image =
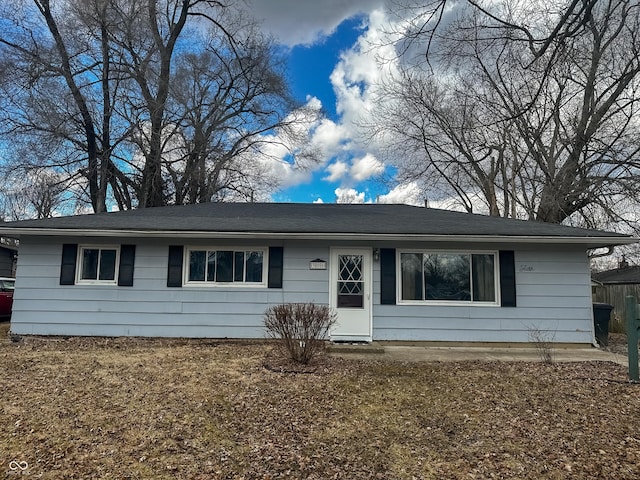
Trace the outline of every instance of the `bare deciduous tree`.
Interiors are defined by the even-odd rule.
[[[256,165],[252,166],[242,161],[246,153],[259,148],[267,141],[264,134],[279,129],[281,136],[295,137],[298,121],[286,113],[300,107],[290,98],[288,88],[284,81],[280,58],[273,45],[256,28],[243,26],[237,19],[234,23],[242,29],[233,33],[238,45],[231,45],[226,34],[222,35],[210,32],[206,48],[202,52],[185,55],[179,60],[168,100],[169,110],[175,114],[171,119],[176,126],[174,137],[177,146],[170,158],[165,158],[164,167],[170,179],[169,192],[174,191],[175,203],[198,203],[224,198],[225,191],[236,191],[241,198],[250,199],[256,194],[250,182],[243,181],[256,173]],[[264,176],[261,182],[268,183],[269,179]],[[298,138],[291,143],[301,143],[302,139]]]
[[[15,220],[22,220],[32,218],[51,218],[63,202],[66,186],[63,180],[53,171],[42,170],[30,174],[28,178],[12,178],[11,174],[5,175],[5,181],[0,192],[0,218]]]
[[[248,153],[266,142],[279,141],[273,131],[296,133],[297,118],[287,114],[297,106],[290,99],[281,63],[270,40],[259,34],[252,19],[235,4],[213,0],[36,0],[21,3],[19,8],[0,6],[0,49],[0,134],[10,147],[12,168],[26,172],[53,167],[96,213],[115,205],[120,209],[225,199],[224,190],[238,192],[251,199],[253,180],[262,171],[260,162],[247,161]]]
[[[640,127],[634,116],[639,105],[640,69],[640,5],[626,0],[613,0],[606,2],[559,2],[542,10],[538,4],[493,3],[490,10],[475,3],[443,30],[426,39],[431,56],[429,65],[402,60],[399,75],[384,86],[377,124],[381,131],[388,125],[410,160],[399,164],[405,178],[421,179],[432,188],[434,184],[444,189],[443,195],[456,196],[469,212],[479,197],[491,215],[522,216],[542,221],[559,223],[577,215],[592,227],[593,209],[597,208],[611,219],[620,218],[616,205],[622,198],[640,202],[638,146]],[[534,41],[534,33],[544,41]]]
[[[9,6],[3,7],[2,16],[7,23],[13,15],[14,25],[4,29],[0,35],[1,52],[6,57],[8,73],[1,83],[4,91],[3,121],[12,137],[23,137],[28,149],[38,151],[39,155],[28,155],[39,160],[37,165],[23,164],[23,158],[18,158],[18,165],[25,170],[46,165],[60,169],[86,186],[89,200],[94,212],[106,211],[107,192],[109,183],[118,190],[117,182],[124,179],[112,161],[112,150],[126,132],[126,128],[116,133],[114,126],[114,104],[119,80],[111,73],[111,54],[108,33],[112,21],[106,1],[94,0],[89,2],[69,1],[63,7],[46,0],[33,0],[33,7],[9,13]]]

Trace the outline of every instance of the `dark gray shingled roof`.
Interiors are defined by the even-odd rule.
[[[628,243],[629,236],[607,232],[583,229],[530,221],[524,221],[413,206],[384,204],[315,204],[276,203],[210,203],[204,204],[150,208],[126,211],[4,223],[0,225],[0,231],[9,236],[10,231],[23,235],[42,233],[42,230],[122,231],[149,232],[199,232],[308,234],[312,239],[314,234],[416,235],[497,236],[517,237],[532,236],[566,238],[619,238],[622,243]]]

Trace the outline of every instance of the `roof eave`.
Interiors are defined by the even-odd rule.
[[[0,228],[0,233],[15,237],[30,236],[62,236],[125,237],[169,238],[181,237],[191,239],[205,238],[240,239],[295,239],[369,241],[373,240],[384,241],[399,241],[414,240],[438,242],[454,240],[463,243],[532,243],[555,244],[575,244],[584,245],[588,248],[597,248],[615,245],[624,245],[638,243],[640,239],[624,236],[603,236],[599,237],[532,235],[496,235],[428,234],[391,234],[369,233],[350,233],[328,232],[324,233],[306,232],[246,232],[162,230],[96,229],[62,229],[40,228]]]

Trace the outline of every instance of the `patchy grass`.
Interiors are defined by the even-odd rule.
[[[612,363],[557,364],[478,362],[438,363],[403,363],[325,359],[313,373],[281,373],[263,367],[271,346],[252,344],[221,344],[205,341],[109,339],[72,339],[66,340],[27,340],[21,343],[0,342],[0,474],[12,474],[12,461],[29,463],[26,472],[35,478],[270,479],[274,478],[343,479],[484,479],[488,478],[549,479],[640,479],[640,386],[627,384],[625,368]]]

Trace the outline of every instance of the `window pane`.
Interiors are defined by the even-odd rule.
[[[402,300],[423,300],[422,271],[422,254],[410,253],[401,253]]]
[[[99,253],[99,249],[83,249],[82,254],[82,265],[81,280],[97,280],[98,263]]]
[[[496,297],[495,292],[495,273],[494,264],[495,260],[493,254],[472,254],[473,290],[473,300],[484,302],[495,302]]]
[[[262,283],[263,277],[264,253],[260,251],[234,251],[214,250],[206,251],[190,251],[190,269],[188,281],[203,281],[215,283],[230,283],[234,282],[241,283]]]
[[[345,280],[358,281],[362,280],[362,271],[363,255],[341,255],[338,257],[339,265],[339,273],[338,271],[339,280]]]
[[[190,251],[189,272],[189,281],[205,281],[205,261],[206,251]]]
[[[251,252],[247,252],[246,265],[246,276],[245,281],[248,282],[262,283],[263,265],[263,252],[257,251],[253,251]]]
[[[470,281],[470,262],[469,255],[453,254],[425,254],[423,258],[423,263],[425,283],[425,299],[432,300],[471,300]]]
[[[234,282],[244,282],[244,264],[245,252],[234,252]]]
[[[218,251],[216,257],[217,264],[216,267],[216,282],[233,282],[233,251]]]
[[[207,256],[206,281],[210,282],[214,282],[215,278],[217,259],[217,252],[213,251],[208,251]]]
[[[338,273],[337,292],[337,308],[362,308],[364,304],[363,299],[363,261],[364,259],[362,255],[338,255],[338,261],[339,269]]]
[[[363,281],[338,281],[338,299],[337,306],[340,308],[363,308]]]
[[[340,294],[339,292],[337,299],[337,308],[363,308],[363,294]]]
[[[100,250],[99,280],[115,280],[116,250],[105,250]]]

